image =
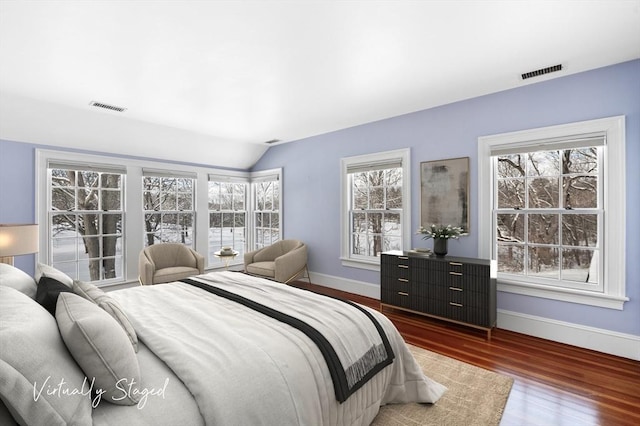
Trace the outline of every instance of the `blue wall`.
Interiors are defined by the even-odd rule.
[[[412,216],[411,231],[419,226],[420,195],[419,162],[456,157],[470,157],[471,195],[471,235],[449,243],[449,254],[476,257],[478,244],[477,229],[486,224],[478,224],[477,149],[477,138],[481,136],[620,115],[626,115],[627,192],[626,289],[629,300],[621,311],[505,293],[498,293],[498,308],[506,310],[640,336],[640,261],[640,195],[640,166],[640,60],[621,64],[526,86],[288,143],[271,147],[256,165],[254,171],[282,166],[284,191],[284,237],[302,239],[310,245],[310,269],[315,272],[343,278],[379,284],[378,273],[342,266],[340,259],[340,157],[411,147]],[[414,234],[412,247],[431,246]]]

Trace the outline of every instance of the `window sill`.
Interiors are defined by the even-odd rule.
[[[524,282],[509,280],[499,279],[497,287],[498,291],[562,301],[587,305],[611,309],[623,310],[624,302],[630,300],[626,297],[590,292],[567,288],[555,288]]]
[[[342,257],[340,257],[343,266],[368,270],[375,271],[380,271],[380,262],[379,258],[373,261],[369,260],[364,260]]]

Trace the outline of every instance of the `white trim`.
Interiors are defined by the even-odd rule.
[[[402,179],[402,200],[403,204],[402,209],[402,243],[404,249],[408,249],[411,245],[411,184],[410,161],[410,148],[395,150],[342,158],[340,160],[340,189],[341,193],[340,202],[340,239],[341,243],[340,258],[343,266],[371,270],[379,271],[379,258],[374,260],[361,260],[350,256],[350,231],[349,216],[346,209],[349,204],[349,193],[347,171],[348,167],[356,164],[367,163],[373,164],[393,160],[400,159],[402,163],[403,174]]]
[[[310,279],[313,284],[364,296],[380,300],[380,286],[366,282],[349,279],[310,271]]]
[[[604,234],[603,259],[604,293],[591,292],[588,296],[581,292],[576,292],[576,298],[569,298],[571,292],[525,283],[514,285],[498,277],[500,291],[573,302],[622,310],[624,301],[628,301],[626,294],[626,256],[625,252],[626,236],[625,226],[626,222],[625,131],[625,116],[612,117],[488,136],[478,137],[478,222],[490,225],[478,228],[478,258],[492,258],[492,231],[495,227],[492,212],[492,201],[494,197],[494,188],[492,184],[491,163],[492,150],[509,145],[565,137],[602,133],[606,134],[606,148],[604,154],[604,204],[606,211],[604,217]]]
[[[504,310],[498,310],[497,323],[498,328],[533,336],[600,352],[640,361],[640,336],[615,332],[603,329],[555,320]]]

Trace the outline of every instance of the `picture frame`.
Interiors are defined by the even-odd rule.
[[[420,224],[425,227],[432,225],[430,224],[456,226],[462,228],[464,234],[469,234],[469,156],[449,159],[421,162],[421,207]]]

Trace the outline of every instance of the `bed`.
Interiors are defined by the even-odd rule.
[[[447,389],[425,376],[392,323],[383,314],[363,306],[237,272],[212,272],[181,281],[151,286],[139,286],[106,293],[91,284],[74,281],[49,266],[39,264],[35,279],[16,269],[0,269],[0,394],[0,424],[11,421],[21,424],[140,425],[369,425],[382,405],[408,402],[435,403]]]

